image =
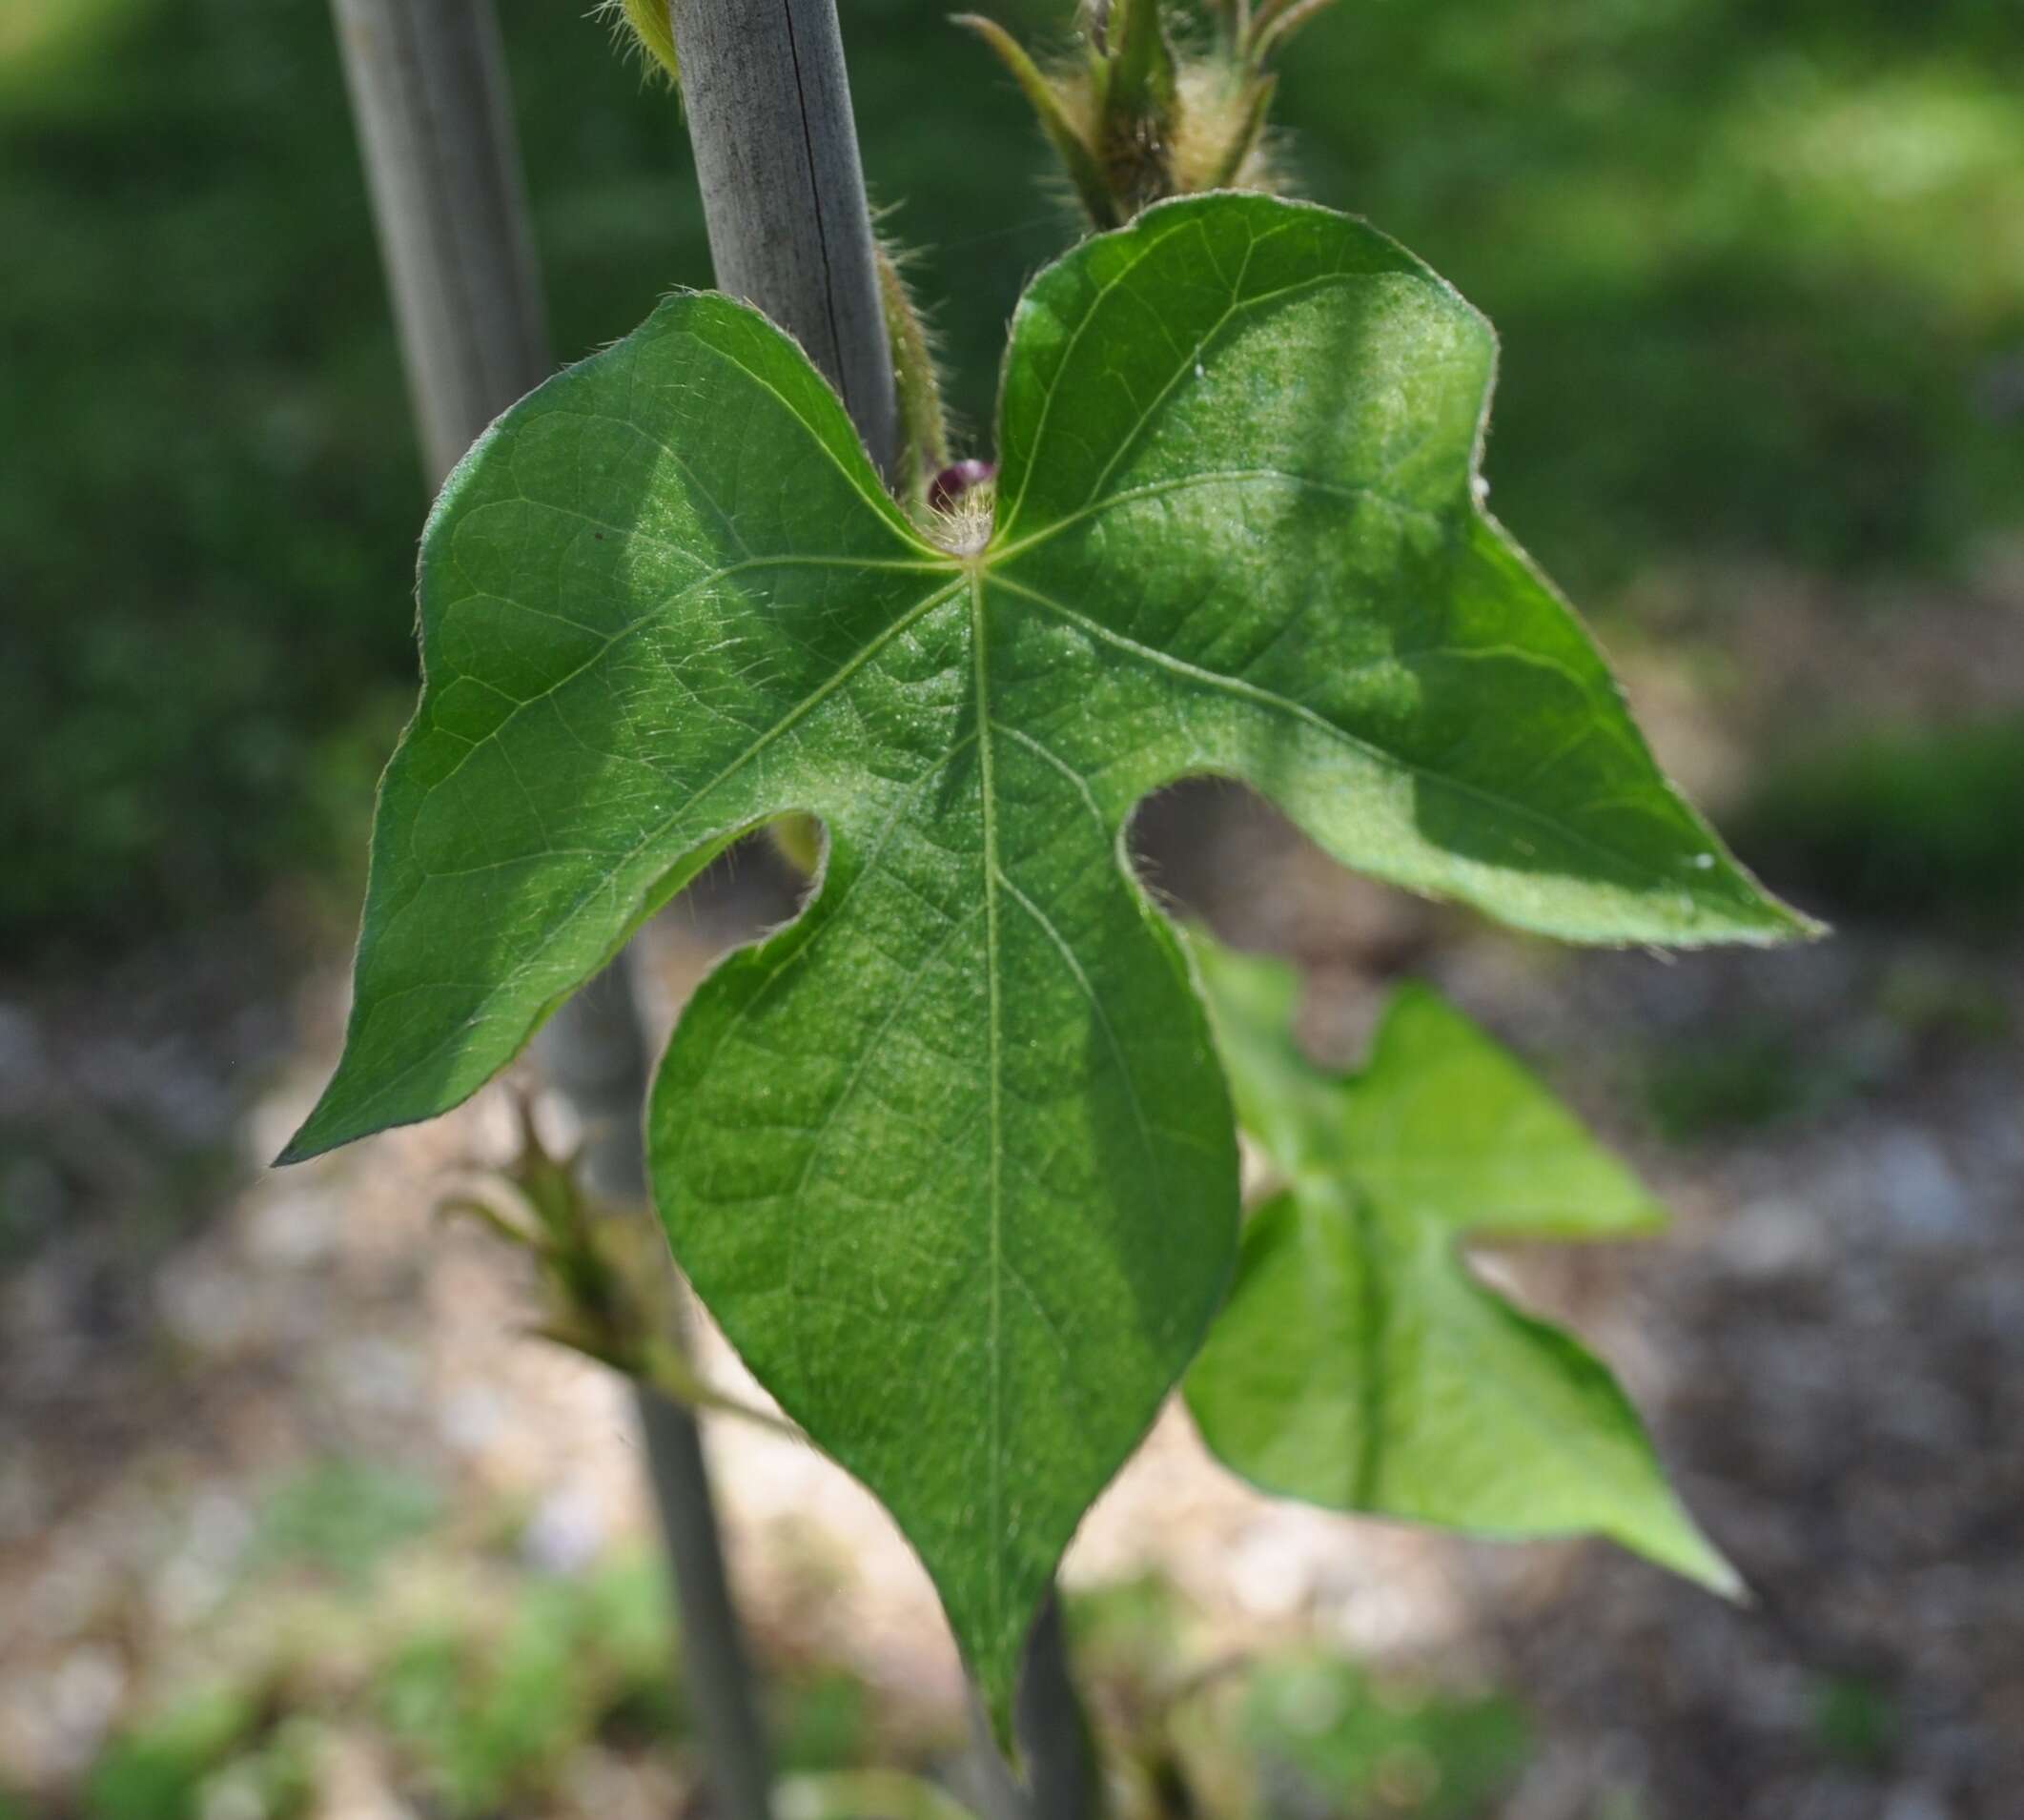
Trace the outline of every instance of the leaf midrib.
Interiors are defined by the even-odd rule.
[[[988,1019],[989,1243],[990,1274],[988,1311],[989,1428],[987,1468],[989,1534],[994,1539],[1004,1539],[1002,1470],[1004,1437],[1002,1330],[1003,1221],[1002,1018],[999,955],[999,864],[987,635],[981,563],[970,569],[974,721],[977,740],[984,884]],[[1002,1540],[988,1549],[991,1565],[990,1607],[992,1628],[1002,1627],[1004,1607]]]

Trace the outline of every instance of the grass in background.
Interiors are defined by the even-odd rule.
[[[79,953],[245,902],[278,873],[336,869],[355,887],[372,777],[412,696],[411,562],[424,501],[325,8],[257,0],[0,0],[0,418],[17,430],[0,513],[1,941]],[[1287,72],[1282,113],[1304,191],[1368,215],[1425,255],[1499,321],[1507,358],[1489,470],[1499,512],[1579,596],[1597,603],[1642,563],[1741,552],[1860,574],[1956,566],[2024,501],[2024,59],[2007,1],[1486,0],[1466,7],[1361,0],[1311,28]],[[846,20],[869,179],[942,307],[957,405],[973,427],[988,423],[1002,326],[1025,277],[1067,242],[1024,107],[988,58],[924,0],[852,0]],[[670,283],[703,281],[707,258],[676,110],[612,57],[603,29],[569,9],[507,0],[501,9],[559,351],[571,358],[626,330]],[[1067,0],[1018,0],[996,10],[1027,31],[1063,26]]]

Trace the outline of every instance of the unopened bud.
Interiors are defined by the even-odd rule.
[[[940,469],[930,481],[928,498],[929,504],[936,511],[952,512],[966,493],[995,479],[995,462],[972,458],[958,460]]]

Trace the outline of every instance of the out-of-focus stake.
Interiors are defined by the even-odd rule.
[[[432,489],[498,414],[553,369],[492,0],[333,0],[336,24],[385,262],[421,451]],[[680,1597],[682,1651],[720,1813],[727,1820],[768,1820],[768,1767],[695,1419],[689,1411],[643,1387],[637,1399],[658,1513]],[[647,1195],[640,1127],[647,1079],[645,1046],[628,957],[622,953],[599,978],[564,1005],[542,1031],[536,1053],[551,1085],[571,1105],[585,1132],[584,1164],[589,1183],[606,1199],[643,1207]]]
[[[504,81],[502,54],[489,0],[333,0],[336,24],[427,476],[432,491],[490,420],[552,370],[546,325]]]

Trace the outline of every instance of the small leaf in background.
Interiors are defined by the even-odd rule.
[[[1807,926],[1758,890],[1658,771],[1581,624],[1481,506],[1475,475],[1496,350],[1484,319],[1400,247],[1348,216],[1256,194],[1165,203],[1043,272],[1018,307],[1003,378],[995,523],[988,541],[935,542],[887,496],[833,391],[762,316],[721,296],[676,296],[626,339],[552,379],[501,419],[453,474],[425,531],[419,580],[425,693],[382,789],[345,1057],[288,1158],[445,1111],[486,1081],[649,914],[745,831],[789,811],[819,816],[828,838],[820,890],[795,924],[721,965],[687,1006],[660,1072],[648,1121],[656,1196],[678,1259],[748,1365],[803,1430],[880,1496],[925,1561],[989,1702],[1002,1715],[1032,1613],[1082,1513],[1142,1437],[1222,1299],[1236,1252],[1237,1158],[1224,1080],[1176,943],[1126,866],[1121,833],[1140,799],[1180,776],[1216,772],[1260,788],[1341,864],[1571,940],[1680,943],[1787,940]]]
[[[1186,1401],[1211,1451],[1260,1489],[1327,1506],[1503,1537],[1598,1533],[1727,1595],[1742,1585],[1672,1495],[1635,1412],[1605,1368],[1565,1333],[1519,1310],[1471,1278],[1458,1249],[1470,1237],[1603,1238],[1650,1232],[1663,1217],[1631,1176],[1515,1060],[1426,988],[1404,987],[1389,1002],[1362,1071],[1333,1076],[1305,1059],[1293,1038],[1294,976],[1278,963],[1232,954],[1197,936],[1194,947],[1240,1115],[1286,1183],[1250,1220],[1235,1287],[1186,1382]]]

